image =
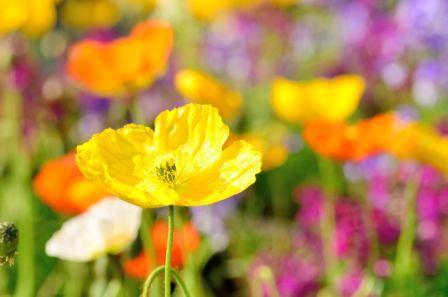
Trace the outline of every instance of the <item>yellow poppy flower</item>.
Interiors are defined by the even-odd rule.
[[[234,10],[247,10],[255,8],[258,6],[263,5],[270,4],[276,6],[286,6],[297,3],[297,0],[187,0],[187,7],[192,14],[194,16],[199,19],[210,21],[226,13],[230,12]]]
[[[272,86],[271,101],[273,109],[277,116],[289,122],[302,124],[317,120],[335,121],[336,122],[344,120],[354,112],[357,107],[365,88],[365,83],[362,77],[355,75],[341,75],[331,79],[319,78],[309,81],[298,82],[280,78],[275,79]]]
[[[4,34],[17,29],[26,21],[27,16],[25,3],[22,1],[18,1],[16,2],[8,0],[0,0],[0,20],[1,18],[0,27],[0,34]]]
[[[448,137],[442,136],[435,130],[417,123],[409,123],[407,127],[403,128],[396,136],[393,142],[390,143],[389,149],[391,153],[400,158],[407,159],[413,159],[432,166],[437,169],[446,174],[448,174]]]
[[[243,140],[248,142],[254,146],[258,150],[262,153],[262,170],[267,171],[281,166],[287,159],[290,153],[290,151],[287,145],[288,135],[285,127],[276,124],[272,124],[253,132],[239,135],[231,134],[231,135],[224,146],[231,145],[234,141]]]
[[[177,73],[175,79],[175,84],[178,91],[189,100],[196,103],[205,104],[211,104],[218,108],[219,112],[224,118],[229,119],[233,118],[241,112],[243,97],[238,93],[206,73],[192,70],[182,70]]]
[[[230,0],[187,0],[187,7],[194,17],[204,20],[211,20],[215,18],[219,15],[231,9],[232,5],[232,1]]]
[[[156,7],[158,3],[158,0],[112,0],[117,3],[124,15],[144,15],[148,13]]]
[[[118,21],[120,17],[120,12],[116,3],[110,0],[85,0],[81,1],[75,0],[65,1],[61,9],[62,21],[66,26],[82,29],[101,27],[109,27],[115,25]]]
[[[78,146],[77,161],[80,169],[86,177],[122,199],[145,208],[150,208],[171,205],[188,206],[207,205],[230,197],[242,191],[255,182],[255,175],[260,172],[261,162],[261,154],[245,141],[237,141],[223,151],[222,147],[228,136],[230,130],[222,121],[216,108],[209,105],[189,104],[182,107],[163,112],[156,118],[154,131],[147,127],[130,123],[119,130],[107,129],[93,136],[87,143]]]
[[[37,36],[43,34],[52,27],[56,19],[55,0],[0,0],[0,34],[5,34],[17,30],[21,30],[31,36]]]

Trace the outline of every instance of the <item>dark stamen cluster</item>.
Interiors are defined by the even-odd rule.
[[[164,162],[160,165],[156,167],[156,174],[159,179],[165,183],[171,186],[173,185],[176,179],[176,165],[174,161],[168,161]]]

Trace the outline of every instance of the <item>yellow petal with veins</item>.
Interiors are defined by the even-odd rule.
[[[261,171],[261,153],[253,148],[248,142],[242,141],[236,141],[222,152],[220,159],[211,167],[178,187],[178,192],[181,197],[183,205],[190,206],[206,205],[218,202],[241,192],[255,182],[255,175]]]
[[[142,126],[133,124],[129,124],[118,130],[107,129],[102,132],[95,135],[87,142],[78,146],[76,159],[81,172],[90,180],[96,183],[111,193],[118,196],[124,200],[143,207],[156,207],[163,204],[151,195],[145,177],[149,175],[149,169],[145,167],[145,164],[152,164],[152,160],[154,156],[153,135],[153,131],[149,128]]]
[[[179,178],[184,179],[206,168],[215,162],[219,158],[223,145],[229,134],[229,129],[222,121],[217,109],[210,105],[188,104],[184,107],[162,112],[155,120],[155,139],[159,155],[171,155],[176,161]]]

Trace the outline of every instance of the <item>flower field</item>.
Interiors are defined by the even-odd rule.
[[[350,0],[0,0],[0,297],[151,297],[437,297],[448,296],[448,13],[446,0]]]

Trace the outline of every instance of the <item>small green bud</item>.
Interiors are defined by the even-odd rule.
[[[16,253],[18,242],[18,230],[14,224],[10,223],[2,222],[4,223],[0,223],[0,266],[6,263],[10,265],[14,265],[14,257]]]

